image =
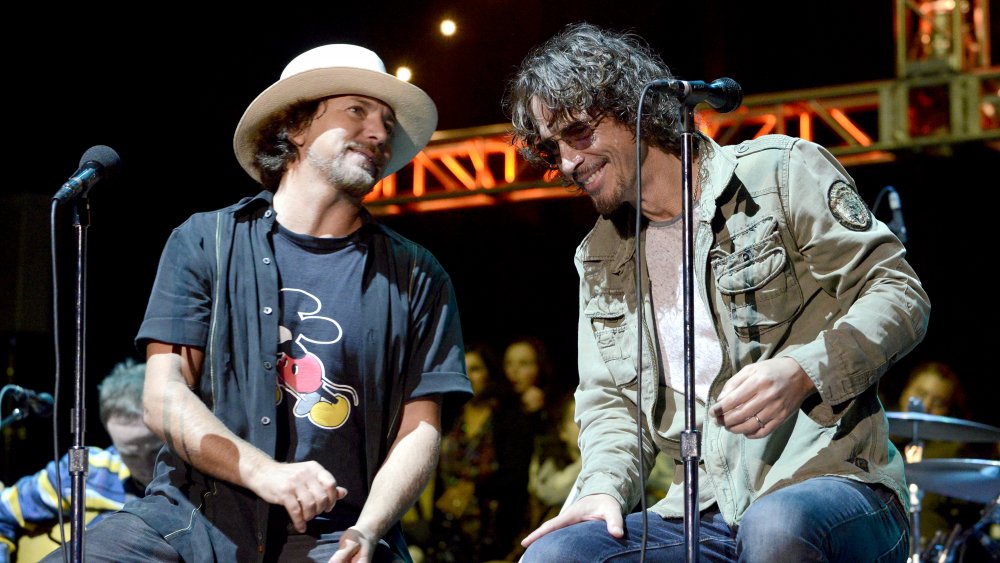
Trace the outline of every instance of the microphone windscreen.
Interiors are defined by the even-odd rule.
[[[720,86],[725,93],[724,100],[716,109],[721,113],[725,113],[736,109],[742,104],[743,94],[741,86],[734,80],[728,77],[723,77],[714,81],[715,85]]]
[[[121,160],[117,152],[113,149],[104,145],[96,145],[87,150],[81,158],[80,163],[81,168],[85,166],[87,162],[93,162],[99,164],[103,168],[102,173],[104,177],[108,177],[116,173],[119,169],[121,165]]]

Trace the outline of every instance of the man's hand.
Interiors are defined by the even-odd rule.
[[[369,533],[356,527],[350,527],[343,534],[339,542],[339,548],[330,559],[328,563],[368,563],[374,556],[378,540]]]
[[[283,506],[287,511],[296,530],[301,533],[306,532],[306,523],[315,517],[332,509],[336,502],[347,494],[347,490],[337,486],[336,479],[320,463],[313,461],[292,463],[280,463],[276,462],[247,475],[247,486],[260,497],[269,503]]]
[[[526,547],[549,532],[566,527],[573,524],[585,521],[602,520],[606,521],[609,534],[616,538],[620,538],[624,535],[623,526],[623,518],[620,505],[614,498],[606,494],[595,494],[586,496],[578,500],[562,513],[544,523],[522,540],[521,545]]]
[[[710,408],[710,415],[716,418],[718,424],[731,432],[745,435],[749,438],[765,438],[790,416],[797,412],[805,398],[815,391],[815,385],[793,358],[773,358],[744,367],[725,384],[716,403]]]

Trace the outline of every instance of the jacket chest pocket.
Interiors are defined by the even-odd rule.
[[[729,312],[734,329],[741,338],[747,339],[772,329],[792,319],[802,306],[802,294],[787,251],[782,242],[777,223],[773,217],[767,217],[728,240],[723,241],[710,251],[710,262],[717,291]]]
[[[628,314],[623,291],[609,291],[605,289],[595,293],[585,308],[583,314],[590,322],[597,349],[618,387],[624,387],[636,382],[636,369],[634,363],[636,344],[635,316]],[[648,351],[644,351],[643,356],[647,356]]]

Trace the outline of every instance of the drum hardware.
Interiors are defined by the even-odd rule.
[[[989,503],[1000,496],[1000,462],[970,459],[923,459],[924,440],[963,442],[1000,442],[1000,428],[961,419],[924,413],[924,404],[919,398],[910,397],[906,412],[887,412],[889,435],[911,439],[903,451],[906,463],[905,468],[909,491],[911,536],[910,563],[917,563],[925,560],[920,554],[920,523],[921,501],[924,490],[943,495],[975,502]],[[950,546],[956,542],[964,546],[965,536],[959,541],[958,531],[953,530],[939,552],[947,559],[953,551]]]
[[[920,524],[921,500],[923,494],[916,483],[909,483],[908,488],[910,509],[909,513],[910,535],[910,545],[908,563],[920,563],[920,547],[921,543]],[[923,454],[923,441],[919,439],[920,434],[918,424],[914,423],[909,427],[912,431],[910,437],[911,441],[904,449],[906,464],[920,462]],[[925,409],[922,400],[917,397],[910,397],[907,404],[908,412],[898,414],[923,414]],[[890,422],[889,434],[893,433],[892,423]]]
[[[889,435],[913,439],[913,441],[930,440],[983,443],[1000,442],[1000,428],[984,424],[951,417],[932,415],[921,412],[909,411],[905,412],[886,412],[889,423]]]
[[[970,528],[963,532],[961,526],[956,524],[950,533],[945,537],[944,531],[938,530],[932,538],[927,547],[919,556],[919,563],[960,563],[964,561],[967,546],[974,540],[991,560],[1000,561],[1000,542],[991,537],[988,529],[992,526],[1000,526],[1000,496],[991,505],[982,511],[980,520]]]
[[[988,504],[994,501],[1000,493],[1000,460],[942,458],[940,459],[926,459],[916,463],[907,463],[905,467],[908,482],[916,485],[922,490],[975,503]]]

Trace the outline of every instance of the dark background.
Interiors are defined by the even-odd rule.
[[[225,14],[205,12],[203,5],[153,4],[112,14],[91,6],[21,5],[4,33],[7,168],[0,196],[0,348],[8,381],[39,391],[56,391],[49,201],[89,147],[104,143],[122,155],[123,174],[98,184],[89,195],[85,370],[87,444],[109,444],[96,415],[96,385],[118,360],[138,356],[131,342],[140,324],[161,248],[171,230],[193,212],[221,207],[257,190],[232,156],[232,135],[239,117],[253,98],[276,79],[287,62],[302,51],[324,43],[353,42],[377,51],[391,71],[403,63],[414,69],[414,81],[438,102],[441,131],[505,122],[500,105],[504,84],[527,51],[567,24],[581,20],[638,33],[648,39],[681,78],[710,80],[723,75],[735,78],[747,95],[895,78],[892,0],[733,2],[726,1],[601,3],[532,0],[475,2],[378,2],[281,5],[281,11],[249,10]],[[900,193],[909,232],[908,256],[931,297],[933,309],[927,338],[882,379],[886,396],[894,398],[908,370],[920,359],[938,359],[953,364],[969,389],[976,421],[1000,424],[993,360],[992,265],[997,152],[975,142],[941,151],[901,152],[893,163],[856,166],[849,169],[870,206],[883,186],[894,185]],[[573,251],[596,217],[587,198],[565,198],[493,207],[387,217],[383,221],[433,251],[453,277],[467,340],[488,340],[501,349],[515,335],[535,334],[550,344],[561,378],[575,379],[576,275],[572,265]],[[74,398],[74,233],[69,205],[55,215],[59,279],[58,300],[62,381],[56,422],[62,452],[71,444],[69,410]],[[29,420],[6,429],[0,479],[7,482],[52,458],[51,419]],[[458,35],[447,40],[438,34],[437,22],[446,15],[458,21]],[[889,221],[886,201],[876,215]]]

